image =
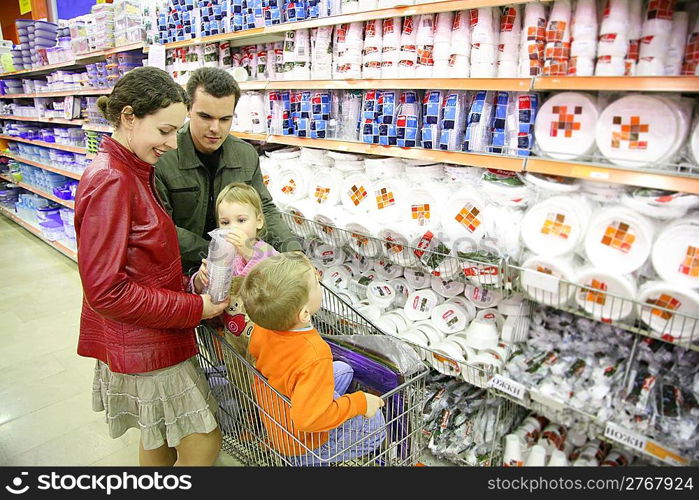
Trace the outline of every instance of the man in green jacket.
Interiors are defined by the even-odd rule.
[[[229,134],[231,128],[235,106],[240,96],[240,90],[233,77],[223,70],[215,68],[202,68],[193,72],[186,87],[191,100],[189,112],[190,121],[178,133],[178,148],[162,155],[155,167],[155,180],[158,191],[177,228],[179,243],[182,257],[183,269],[191,274],[206,256],[208,249],[208,232],[216,228],[215,202],[220,191],[231,182],[244,182],[255,188],[261,197],[267,230],[263,238],[281,252],[301,249],[273,203],[272,199],[262,179],[258,156],[253,146]]]

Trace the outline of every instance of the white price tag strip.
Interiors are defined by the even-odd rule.
[[[489,380],[488,385],[489,387],[497,389],[519,400],[524,400],[527,392],[526,387],[519,383],[500,375],[495,375]]]
[[[532,400],[537,402],[546,407],[554,410],[559,411],[563,410],[565,406],[565,402],[563,400],[544,394],[537,390],[532,389],[530,392],[530,396]]]
[[[650,439],[628,430],[614,423],[608,422],[605,429],[605,437],[623,444],[628,447],[656,458],[668,464],[683,466],[689,465],[689,461],[671,450]]]
[[[542,290],[550,293],[559,294],[560,279],[552,275],[536,271],[532,269],[524,269],[522,276],[522,284],[526,287],[530,287]]]

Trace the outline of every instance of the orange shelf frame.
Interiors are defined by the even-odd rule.
[[[499,169],[517,172],[524,171],[524,159],[520,158],[497,155],[469,153],[450,151],[429,150],[418,148],[406,148],[394,146],[385,146],[358,142],[324,139],[301,138],[292,136],[287,136],[241,133],[233,132],[233,135],[246,140],[253,140],[292,146],[326,149],[346,152],[425,160],[468,166]]]
[[[72,260],[77,262],[77,252],[59,242],[46,239],[43,235],[40,229],[23,220],[14,213],[4,207],[0,207],[0,213],[36,236],[40,239]]]
[[[0,156],[4,156],[15,160],[19,162],[38,167],[39,168],[56,173],[78,180],[80,180],[82,175],[79,173],[74,172],[65,170],[21,157],[12,153],[6,152],[0,152]]]
[[[35,187],[22,182],[18,182],[13,179],[9,176],[4,175],[0,174],[0,178],[32,192],[53,201],[66,207],[74,210],[74,201],[63,200],[53,195]]]
[[[70,120],[58,118],[36,117],[37,118],[30,117],[26,117],[11,115],[0,115],[0,119],[7,120],[27,121],[32,122],[50,123],[68,125],[75,125],[79,126],[83,125],[84,120],[78,119],[74,120]]]
[[[32,140],[24,139],[12,136],[4,135],[0,135],[0,139],[4,139],[10,141],[22,142],[34,145],[56,149],[77,153],[83,154],[87,154],[87,149],[83,147],[78,147],[46,142],[37,140]]]
[[[108,125],[92,124],[88,123],[84,123],[82,127],[83,129],[84,130],[100,132],[107,133],[112,133],[114,130],[112,126]]]
[[[657,91],[680,92],[699,92],[699,76],[676,76],[640,77],[630,76],[628,77],[535,77],[533,86],[533,90],[609,90],[632,91]]]
[[[77,90],[73,90],[50,92],[33,93],[13,94],[0,95],[0,99],[30,98],[53,97],[62,97],[75,95],[78,96],[105,95],[109,95],[113,89],[109,88],[110,89],[97,89]]]
[[[699,177],[693,177],[685,176],[679,173],[675,174],[671,172],[653,172],[638,170],[624,169],[611,166],[582,164],[534,157],[529,157],[526,162],[525,170],[531,172],[611,183],[690,193],[699,194]]]
[[[532,78],[447,78],[445,79],[359,79],[337,80],[279,81],[265,81],[243,82],[240,88],[244,90],[255,90],[338,89],[431,89],[458,90],[493,90],[526,92],[530,90],[532,85]]]

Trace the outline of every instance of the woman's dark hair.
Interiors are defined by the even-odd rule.
[[[136,117],[140,118],[153,113],[174,103],[184,103],[188,108],[189,99],[183,87],[174,82],[167,72],[155,67],[141,67],[130,71],[118,80],[110,95],[100,97],[96,103],[103,115],[115,128],[119,126],[122,111],[125,106],[131,106]]]

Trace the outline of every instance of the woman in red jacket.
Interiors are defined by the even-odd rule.
[[[215,419],[216,404],[202,371],[196,362],[197,348],[193,329],[201,320],[219,315],[228,304],[213,304],[209,296],[186,293],[175,226],[157,197],[154,185],[154,165],[161,154],[177,147],[177,132],[185,120],[187,95],[162,69],[137,68],[120,79],[109,97],[100,97],[98,104],[102,112],[115,128],[113,135],[104,139],[100,151],[82,177],[76,197],[75,216],[79,260],[78,265],[84,293],[78,349],[78,355],[97,358],[93,390],[93,410],[105,412],[111,437],[117,438],[132,426],[141,430],[139,458],[140,465],[212,465],[221,445],[221,435]]]

